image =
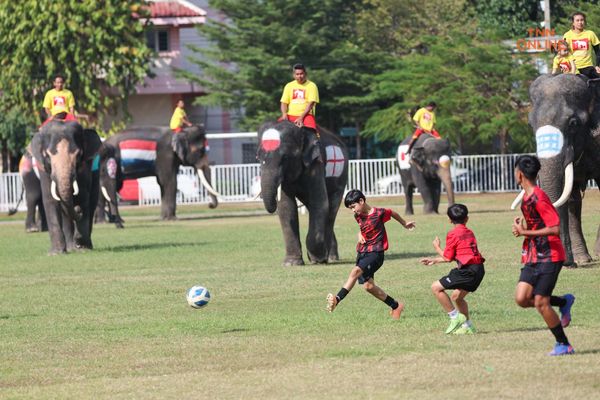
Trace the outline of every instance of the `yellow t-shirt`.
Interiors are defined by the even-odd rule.
[[[306,80],[303,85],[294,80],[285,85],[280,102],[283,103],[288,104],[288,115],[293,116],[301,116],[305,110],[308,103],[311,102],[319,103],[318,88],[314,82]],[[315,116],[315,106],[313,106],[309,113]]]
[[[431,131],[436,121],[435,113],[426,109],[428,108],[423,107],[418,110],[413,117],[413,120],[418,123],[420,127],[427,131]]]
[[[75,106],[74,96],[73,96],[72,92],[66,89],[59,91],[55,89],[51,89],[45,95],[43,103],[43,107],[51,110],[51,115],[53,116],[59,113],[64,112],[69,112],[71,107]]]
[[[571,65],[570,66],[571,61],[575,61],[575,71],[572,73],[577,73],[577,64],[574,58],[571,54],[570,54],[565,57],[562,57],[558,55],[555,56],[553,60],[553,65],[552,69],[559,69],[564,73],[570,73]]]
[[[170,121],[170,128],[172,129],[176,129],[183,126],[183,121],[187,116],[187,115],[184,109],[177,107],[176,108]]]
[[[593,56],[594,55],[593,46],[599,45],[600,41],[593,31],[585,30],[580,33],[578,33],[572,30],[570,30],[564,34],[564,38],[567,42],[570,50],[575,60],[578,69],[589,67],[594,65]]]

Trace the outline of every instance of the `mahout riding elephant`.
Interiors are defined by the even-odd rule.
[[[405,194],[405,214],[410,215],[414,214],[413,203],[413,193],[415,186],[419,191],[424,203],[424,214],[438,213],[441,193],[441,183],[446,190],[449,206],[454,204],[454,195],[452,183],[450,166],[451,162],[450,143],[448,139],[437,139],[429,134],[421,134],[415,143],[410,154],[407,153],[411,137],[404,139],[398,148],[396,159],[398,165]]]
[[[15,214],[22,199],[24,193],[25,196],[27,209],[25,224],[26,233],[37,232],[44,232],[48,230],[44,207],[43,206],[42,194],[37,163],[36,159],[32,155],[28,146],[19,163],[19,172],[22,182],[22,187],[21,198],[14,209],[9,210],[9,215]]]
[[[209,207],[213,208],[217,207],[219,194],[212,187],[210,183],[210,170],[207,149],[208,145],[204,128],[197,125],[185,128],[179,133],[175,133],[168,128],[154,127],[146,127],[132,128],[113,135],[104,142],[100,154],[100,177],[101,193],[109,205],[109,209],[118,226],[122,221],[118,211],[117,200],[117,192],[121,189],[124,179],[134,179],[149,176],[156,176],[161,192],[161,218],[165,220],[171,220],[176,218],[177,173],[180,165],[195,167],[201,182],[209,193],[211,199]]]
[[[98,173],[92,171],[92,162],[101,145],[100,138],[94,130],[84,129],[76,122],[68,122],[56,120],[48,123],[32,138],[31,151],[38,164],[39,176],[51,243],[50,254],[56,254],[78,249],[93,249],[91,237],[93,212],[97,203],[98,191]]]
[[[304,265],[299,233],[298,200],[307,208],[309,215],[309,226],[306,238],[306,244],[309,261],[313,263],[324,263],[339,260],[337,242],[334,231],[334,224],[348,178],[348,152],[342,141],[332,133],[320,127],[320,144],[316,139],[314,132],[307,128],[300,128],[288,121],[276,122],[268,122],[259,128],[258,137],[259,143],[257,156],[261,167],[261,192],[266,210],[270,213],[278,212],[286,249],[283,266]]]
[[[588,180],[593,179],[600,185],[600,99],[595,88],[589,86],[586,78],[570,74],[554,75],[541,75],[532,83],[529,90],[532,106],[529,116],[529,123],[535,133],[538,157],[541,164],[539,179],[540,186],[548,195],[559,212],[561,222],[560,231],[567,258],[564,265],[590,262],[592,258],[588,251],[581,227],[581,213],[582,201]],[[600,226],[595,245],[595,254],[600,256]],[[523,196],[521,194],[513,204],[513,209]]]

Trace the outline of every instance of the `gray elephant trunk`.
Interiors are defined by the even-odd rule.
[[[277,203],[278,201],[277,196],[279,187],[281,183],[281,174],[263,170],[261,173],[261,190],[263,201],[265,208],[269,213],[274,213],[277,209]]]

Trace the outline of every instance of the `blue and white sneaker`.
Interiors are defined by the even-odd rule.
[[[563,328],[569,326],[569,325],[571,321],[571,308],[575,300],[575,296],[571,294],[567,294],[563,296],[567,303],[563,306],[559,308],[559,309],[561,316],[561,324]]]
[[[575,353],[575,352],[572,346],[563,344],[557,342],[554,347],[553,351],[547,354],[550,356],[555,356],[570,355]]]

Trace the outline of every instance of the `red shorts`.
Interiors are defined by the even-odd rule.
[[[182,127],[178,127],[174,129],[171,130],[175,133],[179,133],[182,132]]]
[[[314,116],[311,114],[307,114],[304,118],[303,122],[304,126],[317,130],[316,122]],[[300,117],[298,116],[294,116],[288,115],[288,119],[290,122],[294,122]]]
[[[436,138],[440,139],[441,137],[438,132],[434,129],[431,130],[433,131],[427,131],[421,128],[417,128],[414,133],[413,135],[413,139],[417,139],[420,135],[424,133],[428,133],[435,137]]]
[[[56,120],[63,121],[78,121],[74,114],[68,113],[66,113],[66,115],[64,119],[58,119]],[[50,116],[46,121],[44,121],[40,127],[40,128],[44,126],[48,123],[54,119],[54,116]]]

